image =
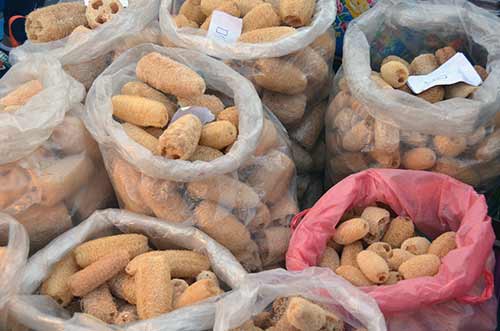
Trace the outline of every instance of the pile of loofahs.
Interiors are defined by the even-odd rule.
[[[40,287],[40,293],[50,296],[62,306],[75,313],[80,311],[93,316],[107,323],[121,325],[140,320],[150,319],[173,310],[191,305],[222,293],[217,276],[210,270],[210,262],[207,256],[193,251],[185,250],[150,250],[147,237],[139,234],[123,234],[99,238],[86,242],[78,246],[63,259],[55,265],[49,276]]]
[[[240,326],[229,331],[264,331],[262,330],[273,331],[295,330],[304,331],[344,331],[344,321],[335,314],[331,312],[324,306],[316,304],[302,297],[295,296],[293,297],[280,297],[275,300],[269,310],[262,312]],[[361,331],[365,329],[357,329],[354,331]]]
[[[343,222],[339,224],[320,261],[319,266],[329,268],[356,286],[391,285],[403,280],[436,275],[441,264],[441,260],[451,251],[456,248],[455,233],[451,231],[442,234],[431,242],[426,238],[421,236],[416,236],[416,230],[413,222],[409,217],[399,216],[392,219],[389,210],[377,207],[371,206],[365,208],[359,217],[351,218],[353,211],[344,215]]]
[[[172,159],[189,160],[193,161],[200,160],[208,162],[222,156],[224,150],[228,151],[237,138],[238,126],[238,109],[234,107],[225,107],[223,103],[217,96],[204,94],[206,87],[204,79],[190,68],[157,53],[150,53],[142,58],[137,65],[137,77],[142,81],[135,81],[125,84],[122,89],[122,94],[113,96],[113,115],[124,122],[122,125],[126,133],[134,140],[156,154]],[[193,106],[201,107],[199,114],[188,113],[175,119],[178,106],[182,107]],[[173,101],[163,93],[177,97],[177,102]],[[177,77],[177,80],[166,80],[161,77]]]
[[[394,88],[412,94],[411,89],[406,85],[409,75],[426,75],[432,72],[451,58],[456,54],[456,50],[449,46],[438,49],[434,54],[430,53],[418,55],[410,64],[398,56],[391,55],[385,58],[382,62],[380,70],[380,74],[374,73],[373,79],[381,88]],[[417,95],[419,97],[431,103],[435,103],[446,99],[459,98],[470,98],[478,88],[462,82],[444,86],[434,86]],[[488,73],[485,68],[479,65],[473,66],[483,81],[488,77]]]
[[[401,168],[417,170],[428,170],[447,174],[473,186],[483,185],[496,176],[500,165],[497,160],[500,155],[500,131],[498,127],[498,118],[489,121],[480,126],[472,134],[455,136],[441,135],[431,135],[419,132],[404,130],[373,116],[369,105],[363,104],[353,97],[345,79],[341,78],[339,82],[340,91],[330,103],[325,119],[327,124],[326,137],[328,151],[330,156],[327,165],[332,174],[341,178],[348,174],[372,167],[391,168]],[[409,75],[424,75],[432,72],[457,53],[452,47],[444,47],[431,54],[423,54],[417,57],[410,63],[394,55],[388,56],[382,61],[380,73],[372,72],[371,79],[382,89],[397,89],[406,93],[413,94],[407,83]],[[478,87],[461,82],[452,85],[432,87],[415,96],[434,104],[451,98],[471,98]],[[488,78],[488,73],[482,66],[473,66],[483,81]]]
[[[98,147],[78,117],[68,114],[53,130],[48,139],[33,152],[21,159],[1,166],[0,181],[0,209],[16,218],[24,226],[30,235],[32,252],[42,248],[58,235],[72,227],[72,216],[80,220],[89,216],[95,209],[105,207],[113,198],[112,187],[104,168]],[[42,81],[34,79],[21,84],[0,99],[0,113],[8,113],[15,117],[25,116],[22,109],[35,96],[45,90]]]
[[[272,122],[265,118],[260,140],[251,158],[243,163],[234,176],[230,173],[184,183],[176,181],[150,177],[118,157],[112,157],[108,164],[109,172],[117,194],[124,208],[139,213],[156,216],[174,222],[192,222],[199,228],[231,251],[247,270],[256,271],[283,262],[290,234],[288,223],[290,216],[298,212],[291,190],[295,169],[292,159],[287,155],[286,143]],[[228,153],[238,137],[239,113],[232,100],[214,90],[212,94],[205,94],[207,88],[205,80],[191,68],[155,51],[142,57],[136,65],[136,76],[140,81],[127,82],[121,89],[122,94],[112,96],[113,114],[129,137],[158,157],[185,162],[212,162]]]
[[[315,10],[315,0],[302,0],[298,1],[288,0],[277,2],[258,0],[239,0],[235,1],[219,0],[187,0],[181,5],[178,15],[174,16],[174,21],[178,28],[199,28],[208,31],[210,24],[213,10],[224,12],[235,17],[241,17],[243,20],[242,34],[239,41],[253,43],[269,41],[275,38],[283,37],[294,32],[295,28],[306,26],[310,24]]]

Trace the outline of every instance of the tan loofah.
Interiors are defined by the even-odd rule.
[[[182,64],[156,52],[152,52],[142,57],[137,64],[136,69],[137,78],[154,88],[168,94],[172,94],[178,97],[188,97],[199,96],[205,93],[206,86],[203,78],[190,68]]]
[[[265,43],[272,42],[277,40],[291,35],[297,31],[292,27],[280,26],[277,27],[273,27],[260,29],[251,31],[241,34],[239,41],[247,43]]]
[[[315,0],[280,0],[280,15],[283,22],[287,25],[298,28],[299,27],[305,26],[310,24],[315,8]]]
[[[420,147],[409,150],[403,156],[402,160],[402,164],[405,168],[409,169],[418,170],[424,170],[432,168],[436,162],[436,155],[434,151],[428,148]]]
[[[294,125],[299,123],[303,116],[305,111],[307,102],[307,98],[304,94],[288,95],[264,90],[264,94],[262,98],[262,101],[267,108],[275,115],[276,115],[281,122],[286,126]]]
[[[88,5],[86,9],[86,16],[88,24],[90,28],[94,29],[111,20],[117,13],[123,9],[123,6],[119,0],[90,0]]]
[[[59,3],[54,5],[41,8],[30,13],[26,18],[26,31],[28,39],[35,43],[40,43],[53,41],[65,38],[71,34],[76,27],[87,25],[87,19],[85,15],[86,9],[84,3],[72,2],[70,3]]]
[[[199,142],[202,131],[202,124],[198,117],[191,114],[187,114],[178,119],[173,123],[168,126],[168,127],[160,137],[158,145],[158,154],[173,159],[188,160],[194,153]]]
[[[259,29],[277,26],[281,25],[280,24],[280,18],[276,13],[271,5],[272,4],[264,3],[255,7],[246,14],[243,18],[243,33]]]

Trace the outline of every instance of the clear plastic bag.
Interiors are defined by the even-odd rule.
[[[257,270],[283,261],[289,236],[288,223],[292,215],[298,212],[295,197],[295,169],[289,155],[286,134],[279,125],[264,117],[257,94],[249,82],[225,65],[204,55],[190,50],[161,48],[153,45],[142,45],[126,52],[109,67],[95,82],[87,97],[86,126],[99,143],[115,190],[123,208],[136,212],[156,216],[170,221],[194,223],[212,237],[230,249],[248,270]],[[145,55],[152,52],[158,52],[190,67],[202,75],[208,88],[223,99],[232,98],[239,112],[239,133],[236,141],[227,153],[209,162],[174,160],[156,155],[128,137],[120,123],[112,118],[111,96],[118,94],[125,83],[135,79],[136,63]]]
[[[44,87],[42,91],[29,100],[24,106],[13,113],[3,111],[0,115],[0,164],[6,164],[21,159],[32,152],[50,136],[54,127],[61,123],[66,112],[73,106],[79,103],[84,97],[83,87],[62,71],[61,66],[55,59],[49,58],[36,57],[35,59],[13,66],[0,82],[0,95],[4,96],[20,85],[30,80],[38,79]]]
[[[244,76],[254,83],[261,96],[263,105],[274,114],[286,129],[290,136],[292,156],[299,175],[312,177],[323,176],[325,147],[323,134],[324,128],[324,118],[328,102],[328,92],[330,88],[330,81],[333,74],[332,67],[334,39],[333,31],[329,29],[316,41],[297,52],[278,58],[267,58],[243,61],[228,61],[228,64]],[[314,202],[313,193],[307,197],[299,198],[301,210]],[[297,84],[302,77],[306,81],[305,85]],[[323,194],[322,184],[318,194]],[[325,45],[325,40],[329,40]]]
[[[115,60],[122,54],[129,49],[145,43],[160,44],[160,29],[158,21],[154,21],[145,28],[145,29],[137,33],[128,34],[121,38],[121,39],[117,44],[113,51],[113,60]]]
[[[29,249],[29,240],[25,229],[14,219],[8,215],[0,213],[0,303],[0,328],[7,331],[10,326],[11,321],[8,320],[8,313],[7,304],[11,297],[16,294],[19,289],[20,282],[23,269],[26,263]]]
[[[177,14],[184,0],[162,0],[160,7],[160,27],[162,32],[162,36],[178,47],[193,49],[201,52],[221,59],[242,60],[249,60],[261,58],[278,57],[284,56],[300,50],[311,43],[331,26],[335,19],[336,13],[336,8],[335,1],[329,0],[317,0],[316,7],[313,19],[310,25],[297,29],[296,33],[272,42],[257,44],[239,42],[231,44],[206,37],[206,31],[201,29],[185,28],[178,29],[172,17],[172,13]]]
[[[309,268],[299,272],[292,272],[281,269],[271,270],[255,274],[248,275],[244,283],[217,303],[217,310],[214,331],[226,331],[239,326],[261,312],[265,311],[272,302],[279,297],[296,296],[301,296],[325,307],[345,321],[351,330],[364,327],[368,331],[386,331],[384,318],[375,301],[343,279],[337,276],[329,268]]]
[[[110,50],[123,44],[123,37],[139,33],[158,17],[159,0],[130,0],[130,5],[114,15],[112,20],[93,30],[75,31],[66,38],[50,42],[38,43],[28,41],[10,53],[11,64],[26,60],[26,58],[34,54],[39,53],[52,56],[58,59],[69,73],[88,88],[90,88],[91,83],[111,62]],[[77,2],[73,0],[60,0],[56,3],[71,2]]]
[[[163,0],[160,9],[160,26],[162,33],[162,43],[196,50],[223,60],[234,69],[254,83],[265,107],[276,116],[288,131],[292,142],[292,154],[298,173],[323,175],[324,163],[317,155],[324,141],[322,137],[324,118],[330,86],[333,58],[335,51],[335,36],[332,25],[335,19],[337,8],[335,1],[327,0],[315,0],[315,9],[311,23],[307,26],[299,27],[285,36],[268,42],[242,42],[228,43],[206,36],[206,30],[187,27],[177,28],[174,15],[179,13],[184,0]],[[239,0],[235,2],[243,17],[248,17],[248,13],[243,14],[243,9],[249,5],[251,10],[260,3],[271,4],[275,12],[279,12],[279,3],[271,1],[252,0],[252,1]],[[270,38],[275,33],[268,30],[263,38]],[[257,29],[248,33],[263,31],[266,29]],[[287,28],[291,27],[281,26],[272,28]],[[307,205],[305,201],[300,203]]]
[[[492,247],[495,238],[485,198],[473,190],[473,188],[445,175],[430,172],[387,169],[370,169],[346,178],[329,190],[314,207],[297,215],[292,224],[293,233],[287,253],[287,269],[300,270],[316,265],[341,218],[350,210],[362,208],[378,202],[388,205],[396,214],[410,217],[419,231],[431,240],[448,231],[455,231],[457,247],[442,258],[438,273],[432,277],[421,277],[399,281],[394,285],[365,286],[360,289],[375,299],[384,314],[389,331],[403,331],[446,330],[455,331],[484,330],[493,331],[496,327],[497,301],[493,294],[494,286],[493,268],[494,262]]]
[[[55,301],[45,296],[36,295],[36,291],[47,276],[53,266],[78,245],[89,240],[116,233],[139,233],[148,237],[157,248],[164,249],[174,246],[188,249],[204,253],[209,257],[212,269],[223,282],[231,288],[238,287],[247,273],[228,251],[202,232],[192,227],[174,224],[146,216],[115,209],[108,209],[96,212],[78,226],[60,236],[31,258],[26,268],[21,287],[20,295],[14,298],[10,305],[10,312],[21,324],[38,331],[51,330],[138,330],[148,331],[153,330],[206,330],[212,327],[215,310],[213,299],[200,304],[179,309],[152,319],[137,322],[121,327],[106,324],[86,314],[75,314],[72,318],[67,311],[59,307]]]
[[[500,25],[498,18],[463,0],[427,1],[379,1],[376,6],[366,14],[351,23],[345,37],[343,70],[337,73],[336,81],[337,85],[326,115],[327,166],[330,180],[334,183],[350,174],[370,167],[401,168],[442,172],[455,177],[476,187],[488,186],[498,174],[500,150],[500,134],[494,120],[495,113],[500,110],[500,63],[498,59],[500,52],[500,45],[496,39]],[[382,88],[372,78],[372,70],[378,70],[383,59],[389,55],[397,55],[409,61],[423,53],[434,53],[437,49],[450,45],[468,56],[473,63],[485,67],[489,73],[488,77],[470,98],[453,98],[433,103],[399,90]]]
[[[4,95],[28,81],[37,80],[42,84],[43,89],[15,112],[4,112],[0,114],[1,142],[0,210],[14,217],[25,226],[31,241],[30,249],[33,252],[41,248],[53,238],[71,227],[73,223],[87,217],[96,209],[105,207],[114,196],[111,185],[107,176],[97,144],[86,130],[79,117],[83,108],[80,103],[84,97],[84,87],[66,74],[57,60],[49,57],[36,56],[28,61],[16,64],[0,82],[0,95]]]

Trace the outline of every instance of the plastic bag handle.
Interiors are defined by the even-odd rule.
[[[466,295],[456,299],[458,302],[468,304],[479,304],[484,302],[488,300],[492,297],[494,288],[494,278],[492,272],[488,270],[484,270],[482,274],[485,280],[486,285],[483,291],[480,296],[470,295]]]
[[[15,47],[21,46],[20,45],[20,44],[15,38],[13,35],[13,31],[12,26],[13,24],[16,20],[25,18],[25,16],[19,15],[15,15],[10,18],[8,22],[9,38],[10,41],[12,46]]]
[[[310,208],[302,211],[295,215],[292,219],[290,225],[291,230],[294,231],[296,228],[300,223],[302,219],[310,210]]]

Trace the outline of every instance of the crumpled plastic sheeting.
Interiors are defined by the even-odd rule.
[[[232,255],[228,251],[202,232],[192,227],[173,224],[153,218],[121,210],[109,209],[102,211],[97,211],[84,222],[60,236],[33,256],[28,262],[21,285],[20,296],[15,297],[9,306],[10,312],[22,324],[39,331],[52,330],[78,331],[111,330],[144,331],[158,330],[181,331],[200,331],[212,328],[215,308],[213,303],[216,299],[207,302],[177,310],[153,319],[132,323],[126,326],[114,326],[103,323],[90,316],[82,314],[76,314],[72,317],[47,296],[33,295],[50,272],[51,268],[61,259],[78,245],[89,240],[119,232],[128,233],[140,233],[146,235],[159,250],[174,245],[204,253],[209,257],[212,269],[222,281],[232,288],[238,287],[246,275],[245,271]]]
[[[182,182],[189,182],[229,173],[238,169],[255,150],[262,130],[263,116],[262,107],[257,94],[251,83],[223,63],[194,51],[175,48],[165,48],[149,44],[145,44],[129,50],[109,66],[95,82],[87,96],[86,106],[87,110],[85,120],[87,128],[98,142],[105,147],[110,147],[117,151],[123,159],[151,177]],[[128,137],[120,124],[113,119],[111,97],[119,93],[122,86],[127,82],[135,79],[135,72],[136,64],[142,57],[151,52],[158,52],[190,67],[201,75],[211,89],[219,91],[233,98],[239,111],[239,128],[238,139],[227,154],[210,162],[194,162],[179,160],[173,160],[155,155]]]
[[[230,59],[241,60],[284,56],[300,50],[311,43],[331,26],[335,20],[337,10],[336,1],[332,0],[320,0],[316,1],[316,9],[311,25],[297,29],[297,32],[292,35],[273,42],[257,44],[245,43],[238,42],[233,44],[215,40],[207,37],[205,31],[201,29],[186,28],[178,29],[177,28],[172,16],[172,11],[177,12],[184,1],[162,0],[160,7],[160,26],[162,35],[177,46],[197,50],[206,54],[222,59]]]
[[[13,295],[18,291],[21,279],[20,276],[26,263],[29,249],[29,241],[27,233],[23,226],[7,214],[0,213],[0,232],[5,232],[8,236],[8,242],[6,246],[6,250],[0,262],[0,329],[7,330],[8,326],[7,317],[7,310],[6,305]]]
[[[10,113],[0,113],[0,164],[4,164],[18,160],[28,155],[47,140],[56,126],[62,122],[67,111],[81,102],[85,95],[83,86],[66,74],[57,60],[48,56],[37,56],[28,61],[22,62],[13,66],[0,82],[0,96],[5,95],[27,81],[36,79],[40,80],[44,88],[41,92],[33,97],[17,111]]]
[[[277,269],[249,275],[240,288],[230,293],[216,304],[217,310],[214,331],[226,331],[232,328],[238,327],[253,316],[263,311],[278,297],[299,295],[318,303],[325,304],[348,324],[354,327],[363,327],[370,331],[386,331],[384,318],[375,301],[366,294],[335,274],[329,268],[309,268],[299,272],[292,272],[281,269]]]
[[[496,314],[498,303],[496,297],[492,297],[481,304],[469,304],[455,300],[440,303],[426,307],[413,311],[386,315],[386,322],[389,331],[439,331],[446,330],[461,331],[482,330],[495,331],[497,327],[497,318]],[[491,257],[488,261],[488,270],[491,270],[496,261]],[[484,284],[479,284],[475,286],[475,291],[481,291]]]
[[[336,226],[344,213],[354,207],[362,207],[378,201],[387,204],[399,215],[409,216],[420,231],[430,238],[435,238],[445,231],[456,231],[457,248],[444,257],[438,274],[433,277],[425,277],[401,281],[394,285],[365,287],[362,289],[375,299],[386,316],[393,314],[430,311],[437,316],[444,311],[439,309],[439,304],[448,304],[448,309],[453,309],[451,301],[456,300],[464,314],[457,314],[455,322],[465,323],[471,317],[466,314],[467,310],[466,305],[479,305],[475,309],[491,320],[496,314],[496,300],[492,299],[493,286],[492,264],[488,262],[488,257],[492,255],[492,246],[495,238],[484,196],[477,194],[472,187],[444,175],[422,171],[371,169],[346,178],[331,189],[309,210],[304,212],[302,221],[297,225],[300,217],[294,220],[296,227],[292,235],[287,255],[287,268],[291,270],[299,270],[316,265],[326,246],[328,239],[334,234]],[[479,313],[472,318],[482,319]],[[470,329],[449,329],[453,330],[472,330]],[[489,300],[493,300],[494,304],[489,304]]]
[[[51,42],[43,43],[33,43],[28,41],[20,47],[13,50],[10,54],[10,59],[11,63],[16,63],[23,60],[35,53],[40,53],[53,56],[60,60],[63,65],[84,63],[89,62],[107,54],[115,45],[119,45],[122,37],[126,35],[138,33],[154,20],[157,19],[160,2],[160,0],[135,0],[130,2],[129,7],[125,8],[115,15],[112,20],[101,26],[86,33],[82,33],[75,37],[71,35],[63,39]],[[75,2],[75,0],[61,0],[60,2]]]
[[[118,58],[122,54],[129,49],[137,46],[141,44],[147,43],[160,44],[160,28],[159,23],[156,19],[143,30],[139,32],[128,34],[121,38],[121,39],[117,44],[113,51],[113,60]]]
[[[345,36],[343,69],[352,95],[363,104],[370,105],[368,110],[373,117],[404,130],[437,135],[456,136],[470,134],[479,126],[489,121],[500,108],[500,42],[498,35],[500,24],[497,17],[464,0],[381,0],[368,12],[351,22]],[[433,52],[438,48],[457,41],[463,39],[462,45],[477,64],[485,65],[490,74],[471,99],[462,99],[456,98],[433,104],[404,92],[396,90],[381,89],[370,78],[371,71],[379,66],[382,59],[388,55],[407,55],[407,60],[426,52]]]

